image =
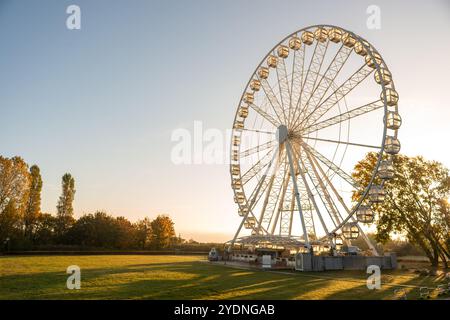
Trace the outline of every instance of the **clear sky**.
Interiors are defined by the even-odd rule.
[[[266,52],[288,34],[306,26],[321,23],[339,25],[364,37],[380,51],[394,76],[396,87],[401,97],[399,107],[404,123],[400,131],[403,153],[410,155],[421,154],[430,159],[438,160],[450,167],[449,129],[450,109],[448,101],[450,65],[450,1],[270,1],[256,0],[236,1],[193,0],[189,1],[47,0],[38,1],[0,0],[0,154],[7,156],[21,155],[28,163],[40,165],[43,177],[43,211],[54,213],[60,190],[60,178],[66,172],[72,173],[76,180],[77,191],[75,205],[76,216],[99,209],[134,220],[164,212],[174,218],[176,230],[184,237],[194,237],[201,240],[228,240],[239,222],[233,198],[227,165],[176,165],[171,162],[171,133],[178,128],[192,129],[195,120],[202,121],[204,128],[217,128],[223,130],[231,126],[239,98],[250,75]],[[81,30],[68,30],[65,23],[67,6],[73,4],[81,6]],[[381,8],[381,30],[368,30],[366,8],[373,3]]]

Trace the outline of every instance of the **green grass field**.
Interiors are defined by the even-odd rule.
[[[0,256],[0,299],[392,299],[395,286],[401,285],[434,287],[443,281],[442,277],[424,277],[407,271],[382,271],[382,286],[380,290],[367,290],[366,279],[368,275],[361,271],[347,271],[320,273],[279,272],[239,269],[211,264],[198,256],[174,256],[113,255],[109,256]],[[81,269],[81,290],[67,290],[66,285],[67,275],[66,268],[70,265],[78,265]],[[418,288],[405,287],[409,299],[418,297]]]

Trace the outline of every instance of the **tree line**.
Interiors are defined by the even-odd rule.
[[[104,212],[86,214],[77,219],[74,218],[73,205],[76,191],[74,178],[69,174],[63,175],[61,184],[62,190],[56,206],[56,215],[41,212],[41,194],[43,182],[38,165],[30,166],[20,157],[7,158],[0,156],[0,244],[9,246],[10,250],[39,248],[51,246],[77,246],[91,248],[132,249],[160,249],[178,247],[186,241],[175,236],[174,223],[168,216],[160,215],[152,220],[146,218],[133,223],[123,217],[114,217]],[[371,205],[376,214],[376,232],[374,236],[376,242],[387,246],[393,243],[393,235],[398,235],[425,254],[433,266],[437,266],[441,260],[446,267],[450,258],[450,183],[449,170],[439,162],[426,160],[422,157],[410,157],[403,155],[398,155],[392,159],[396,174],[393,179],[385,181],[386,198],[384,202]],[[377,163],[377,153],[368,153],[355,167],[352,176],[360,186],[367,186]],[[209,249],[210,244],[199,244],[191,239],[190,244],[199,250]],[[355,190],[352,200],[357,201],[361,195],[362,190]],[[378,176],[373,183],[379,184],[382,182]]]
[[[86,214],[75,220],[73,205],[76,191],[75,186],[75,179],[68,173],[63,175],[61,184],[62,190],[56,206],[56,215],[41,212],[41,194],[43,183],[39,167],[35,165],[30,166],[20,157],[7,158],[0,156],[0,243],[5,250],[23,250],[56,246],[74,246],[92,248],[127,249],[162,249],[185,242],[181,237],[175,237],[174,223],[169,216],[159,214],[153,221],[147,217],[134,223],[123,217],[114,217],[104,212],[99,211],[91,214]]]

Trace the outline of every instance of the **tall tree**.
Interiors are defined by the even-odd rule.
[[[24,232],[27,239],[32,240],[33,235],[41,212],[41,192],[43,183],[39,168],[37,165],[33,165],[30,169],[30,188],[28,196],[28,200],[24,214],[23,221],[24,219]]]
[[[30,179],[28,170],[28,166],[21,157],[7,158],[0,156],[0,245],[7,239],[14,240],[23,236],[22,221],[29,193]]]
[[[152,235],[152,243],[156,249],[167,248],[170,244],[171,240],[175,235],[174,224],[170,217],[163,215],[158,215],[158,217],[154,219],[151,223]]]
[[[63,235],[67,230],[74,222],[73,211],[73,203],[75,195],[75,181],[71,174],[67,173],[62,176],[62,193],[59,199],[57,206],[57,215],[58,221],[57,232],[58,236]]]
[[[28,171],[28,166],[23,159],[19,157],[7,158],[0,156],[0,214],[7,207],[10,201],[14,201],[14,205],[19,215],[23,215],[23,212],[26,207],[28,197],[30,182],[30,175]]]
[[[377,240],[383,242],[387,241],[393,232],[403,235],[411,242],[421,247],[429,259],[433,266],[438,266],[439,258],[446,264],[450,256],[448,244],[450,236],[450,228],[448,215],[449,207],[447,200],[450,194],[450,183],[449,170],[440,163],[435,161],[428,161],[421,157],[409,157],[402,155],[397,155],[394,159],[395,175],[393,179],[387,181],[384,186],[386,193],[386,199],[382,204],[372,206],[378,214],[377,221]],[[353,177],[362,185],[367,185],[377,161],[377,154],[370,153],[354,167]],[[361,190],[354,192],[353,199],[357,200],[361,195]],[[378,177],[374,183],[381,183]]]

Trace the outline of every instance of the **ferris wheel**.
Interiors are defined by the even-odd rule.
[[[272,48],[257,66],[245,88],[236,112],[232,130],[230,172],[235,201],[241,221],[234,237],[228,244],[230,248],[237,244],[259,246],[304,247],[309,249],[315,245],[330,245],[335,248],[340,244],[362,237],[374,254],[378,254],[362,229],[360,224],[370,224],[375,220],[371,205],[384,201],[383,181],[392,178],[395,174],[391,158],[400,151],[400,143],[397,137],[401,122],[398,107],[399,96],[395,89],[391,73],[378,51],[364,39],[345,29],[329,25],[316,25],[299,30],[289,35]],[[368,152],[375,152],[377,161],[368,185],[359,185],[351,174],[356,163],[362,159]],[[356,201],[352,201],[352,194],[357,189],[361,196]]]

